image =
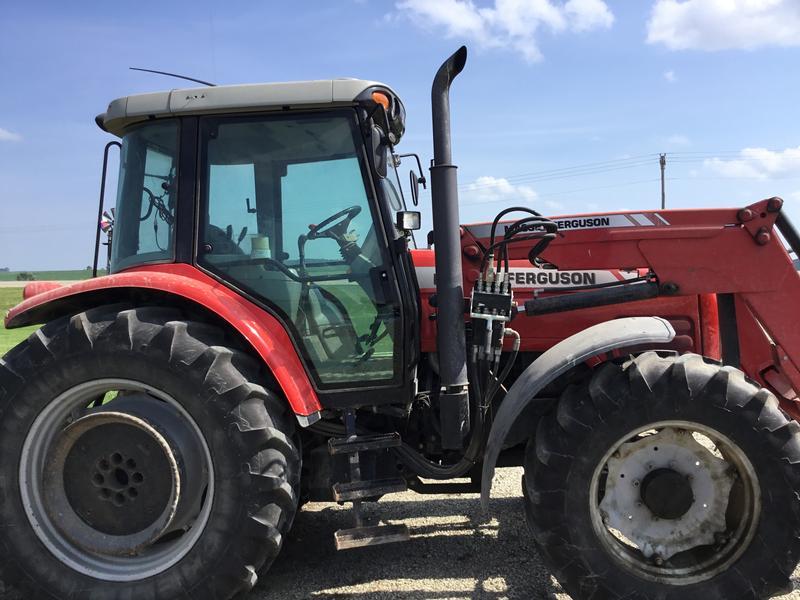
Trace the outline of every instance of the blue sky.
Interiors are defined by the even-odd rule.
[[[800,222],[800,77],[800,3],[795,0],[472,0],[249,2],[188,2],[30,2],[4,3],[0,18],[0,265],[18,269],[82,268],[91,262],[102,149],[108,138],[92,121],[114,97],[182,85],[169,79],[127,70],[130,65],[179,72],[223,84],[352,76],[385,81],[403,97],[408,113],[408,132],[399,150],[419,152],[426,164],[431,154],[429,96],[431,77],[442,60],[462,42],[471,49],[467,67],[452,91],[454,154],[459,167],[463,221],[486,220],[508,204],[522,202],[549,214],[658,207],[660,200],[657,153],[667,152],[667,202],[670,207],[741,206],[775,194],[785,198],[792,218]]]

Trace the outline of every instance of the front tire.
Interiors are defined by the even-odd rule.
[[[666,600],[767,598],[791,590],[790,577],[800,557],[800,426],[782,414],[775,396],[747,381],[740,371],[708,362],[696,355],[662,356],[650,351],[623,364],[606,363],[587,382],[567,388],[553,413],[544,416],[526,450],[524,488],[527,516],[540,551],[566,590],[576,598],[597,600],[624,597]]]
[[[223,331],[203,323],[187,321],[178,310],[150,307],[127,309],[102,307],[45,325],[0,360],[0,580],[21,589],[27,598],[91,597],[98,600],[194,598],[228,598],[250,589],[276,556],[297,510],[300,463],[293,422],[284,401],[260,383],[269,380],[256,361],[230,346]]]

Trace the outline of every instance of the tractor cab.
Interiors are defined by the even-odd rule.
[[[405,129],[405,109],[393,90],[376,82],[349,79],[278,84],[222,86],[132,96],[113,101],[97,121],[103,129],[122,138],[120,170],[110,265],[111,273],[163,262],[189,262],[281,319],[321,394],[350,390],[350,399],[362,389],[386,388],[388,401],[409,395],[409,371],[413,349],[406,346],[407,330],[414,327],[415,297],[404,260],[406,232],[395,227],[397,213],[406,209],[396,174],[393,146],[399,142]]]

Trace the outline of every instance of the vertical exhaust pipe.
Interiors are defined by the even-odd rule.
[[[464,68],[468,51],[463,45],[441,65],[434,79],[431,91],[434,156],[431,168],[431,189],[435,255],[437,303],[437,338],[439,373],[441,382],[440,407],[442,446],[449,449],[460,449],[469,430],[469,408],[466,345],[464,319],[464,301],[456,166],[452,164],[450,126],[449,90],[453,80]]]

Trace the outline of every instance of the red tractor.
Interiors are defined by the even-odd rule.
[[[352,503],[354,527],[335,534],[338,549],[408,540],[406,528],[364,522],[361,504],[400,490],[481,492],[487,508],[495,465],[524,465],[524,502],[533,536],[549,566],[573,598],[709,599],[764,598],[786,591],[800,554],[800,434],[797,392],[800,388],[800,280],[785,245],[800,251],[800,240],[775,197],[740,209],[653,211],[546,218],[528,207],[508,208],[487,224],[461,225],[449,131],[449,87],[467,61],[464,47],[442,64],[433,83],[432,235],[426,249],[414,247],[420,214],[406,209],[396,176],[406,111],[392,89],[375,81],[343,80],[183,89],[116,99],[96,122],[122,142],[109,275],[54,289],[32,288],[6,318],[7,328],[43,322],[42,327],[0,360],[0,577],[32,598],[167,599],[229,598],[249,590],[275,559],[300,505],[309,499]],[[421,178],[412,173],[412,199]]]

